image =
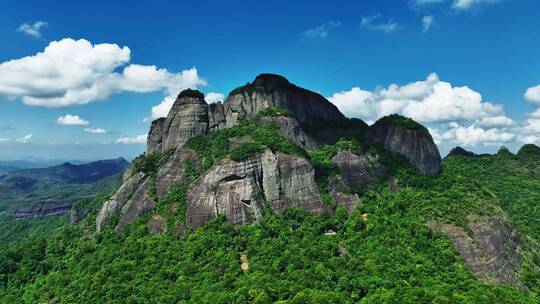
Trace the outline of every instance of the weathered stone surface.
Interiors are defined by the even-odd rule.
[[[278,117],[265,117],[261,118],[261,123],[270,123],[276,125],[282,134],[291,142],[300,147],[304,149],[309,149],[317,147],[317,143],[314,137],[308,133],[304,131],[296,119],[291,117],[280,116]]]
[[[470,227],[474,235],[474,239],[469,236],[463,229],[449,224],[437,223],[427,223],[430,228],[441,231],[450,238],[458,252],[463,256],[467,265],[474,274],[486,284],[503,284],[520,286],[521,284],[518,279],[517,272],[521,264],[520,251],[522,244],[522,240],[509,224],[499,218],[484,218],[471,221]]]
[[[209,120],[208,115],[208,104],[201,98],[184,96],[177,99],[174,103],[168,115],[163,124],[163,130],[164,134],[162,147],[162,151],[182,147],[185,142],[190,138],[199,135],[203,135],[207,133]]]
[[[290,207],[302,208],[312,214],[317,214],[330,211],[330,207],[322,202],[314,179],[314,170],[307,160],[297,156],[292,156],[279,153],[275,154],[268,150],[263,153],[240,162],[225,160],[214,166],[206,173],[197,179],[188,191],[187,200],[187,223],[192,228],[198,227],[221,214],[225,215],[227,222],[234,224],[241,224],[254,222],[261,217],[263,208],[263,201],[268,201],[275,212],[280,212],[284,209]]]
[[[331,188],[338,189],[342,191],[348,189],[364,189],[376,183],[377,179],[386,173],[384,166],[379,163],[374,157],[367,155],[357,155],[348,150],[341,150],[332,159],[332,163],[338,167],[340,174],[331,180]]]
[[[155,214],[150,218],[147,225],[149,233],[155,235],[160,235],[166,232],[167,231],[166,222],[164,218],[158,214]]]
[[[262,170],[259,157],[253,157],[239,163],[231,160],[226,160],[210,169],[207,173],[198,178],[190,188],[187,195],[187,223],[192,229],[201,226],[208,220],[214,219],[221,214],[225,215],[228,222],[235,224],[240,224],[249,223],[260,217],[263,208],[260,194],[257,185],[257,181],[262,177]]]
[[[52,216],[56,216],[65,214],[70,211],[72,207],[72,203],[57,203],[44,202],[32,207],[25,207],[19,208],[13,211],[12,216],[14,218],[32,218]]]
[[[226,124],[224,108],[223,104],[221,102],[217,102],[217,103],[209,105],[209,110],[208,115],[209,121],[208,128],[209,132],[217,131],[217,130],[225,128]]]
[[[262,110],[269,107],[274,106],[286,108],[293,112],[300,124],[309,124],[318,119],[342,119],[344,117],[335,106],[319,94],[293,85],[288,80],[281,76],[269,74],[260,74],[252,83],[247,85],[244,89],[236,90],[231,93],[224,104],[225,108],[226,126],[230,127],[235,125],[239,122],[248,119],[253,118]]]
[[[357,194],[353,194],[345,193],[334,190],[331,193],[332,197],[336,203],[338,207],[343,207],[346,211],[350,212],[349,213],[353,211],[355,207],[361,204],[360,198],[359,198]]]
[[[416,130],[410,129],[397,125],[384,125],[375,123],[367,132],[367,136],[374,141],[383,145],[387,150],[404,155],[416,167],[425,174],[430,175],[439,175],[442,169],[441,158],[438,149],[431,136],[427,130]]]
[[[71,225],[76,224],[78,223],[86,217],[86,215],[92,210],[89,208],[84,208],[78,209],[72,208],[70,211],[70,219],[69,221]]]
[[[154,153],[162,151],[162,144],[164,137],[164,128],[165,118],[158,118],[152,122],[148,135],[147,140],[147,153]]]
[[[122,185],[117,191],[109,200],[104,203],[98,214],[96,218],[96,227],[97,231],[101,231],[106,225],[112,216],[117,212],[123,207],[127,200],[137,189],[145,177],[144,174],[139,172],[133,175],[125,181]]]
[[[146,178],[133,194],[133,195],[124,205],[121,210],[121,214],[119,222],[115,228],[115,232],[123,232],[126,225],[130,223],[138,216],[150,211],[155,207],[155,203],[153,199],[149,196],[148,192],[151,182],[150,178]]]
[[[266,200],[275,212],[280,213],[286,208],[294,207],[303,209],[312,214],[319,214],[332,211],[330,206],[322,202],[314,177],[315,173],[313,168],[307,160],[299,156],[288,155],[281,153],[274,154],[268,150],[262,154],[263,177],[262,182],[262,186]]]
[[[179,148],[174,153],[167,161],[164,165],[161,166],[158,172],[156,180],[156,190],[158,199],[163,198],[168,192],[171,187],[175,186],[179,186],[186,181],[188,172],[186,171],[190,165],[194,169],[200,168],[202,162],[192,150],[184,148]]]

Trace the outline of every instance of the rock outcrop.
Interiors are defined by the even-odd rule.
[[[281,107],[290,110],[298,121],[303,125],[308,125],[318,120],[336,120],[345,118],[334,105],[319,94],[296,86],[292,84],[285,78],[279,75],[267,74],[260,74],[253,82],[232,91],[226,100],[225,105],[226,126],[231,127],[244,120],[254,118],[258,113],[267,108],[272,107]]]
[[[164,132],[163,128],[166,118],[158,118],[152,122],[149,133],[147,139],[147,153],[156,153],[162,151],[162,145],[164,136]]]
[[[97,231],[103,230],[115,213],[122,209],[124,205],[130,197],[137,189],[139,186],[146,178],[144,174],[139,172],[127,178],[122,185],[110,199],[104,203],[98,214],[96,218],[96,227]]]
[[[210,104],[209,106],[208,119],[209,117],[208,130],[210,132],[212,132],[225,128],[226,124],[224,105],[220,102],[216,102],[218,103]]]
[[[164,197],[173,186],[179,186],[186,181],[189,169],[195,170],[200,168],[202,162],[192,150],[184,148],[179,148],[174,153],[161,167],[157,173],[156,184],[156,190],[157,198],[160,199]]]
[[[146,177],[135,191],[130,199],[122,206],[120,214],[120,218],[118,223],[115,228],[115,231],[122,233],[124,230],[125,226],[133,221],[136,217],[154,209],[156,203],[153,198],[149,196],[149,191],[151,184],[151,179]]]
[[[304,158],[280,153],[275,154],[268,150],[263,153],[242,161],[225,160],[216,165],[196,180],[188,192],[187,198],[187,223],[192,228],[199,227],[207,221],[215,218],[219,215],[224,215],[229,223],[236,224],[252,223],[261,217],[264,206],[264,202],[268,202],[271,208],[278,213],[288,207],[295,207],[305,209],[308,213],[317,214],[330,211],[330,207],[322,202],[314,178],[314,169]]]
[[[162,151],[182,147],[189,138],[199,135],[205,135],[208,131],[209,120],[208,117],[208,106],[204,99],[204,95],[197,91],[194,91],[199,93],[192,93],[192,90],[186,90],[181,92],[172,107],[167,117],[163,123],[163,138]]]
[[[25,207],[19,208],[13,211],[11,215],[14,218],[32,218],[52,216],[62,215],[71,211],[72,205],[71,203],[56,203],[44,202],[34,207]]]
[[[486,284],[503,284],[520,286],[517,272],[521,265],[520,251],[523,242],[519,236],[508,223],[499,218],[483,218],[468,221],[470,222],[469,228],[473,231],[473,237],[469,236],[463,229],[449,224],[437,223],[427,223],[430,228],[441,231],[453,242],[455,248],[463,257],[467,265],[476,276]]]
[[[332,159],[332,163],[338,167],[340,173],[335,178],[331,179],[331,188],[334,189],[344,191],[347,189],[365,189],[376,183],[378,178],[384,176],[386,172],[385,168],[373,157],[368,155],[357,155],[348,150],[341,150]]]
[[[438,149],[431,136],[428,130],[411,119],[394,114],[380,119],[375,124],[371,126],[367,132],[367,137],[375,142],[382,144],[387,150],[404,155],[412,164],[425,174],[434,176],[440,174],[442,169],[441,162],[441,158]]]
[[[149,233],[151,234],[158,235],[164,234],[167,230],[166,224],[166,220],[161,216],[158,214],[154,214],[149,220],[147,225]]]
[[[302,128],[296,119],[292,117],[279,116],[277,117],[261,117],[261,123],[267,123],[274,124],[287,139],[291,142],[300,147],[304,149],[310,149],[314,148],[318,145],[316,139]]]
[[[161,152],[165,155],[174,149],[174,154],[153,173],[126,172],[124,184],[112,198],[104,204],[96,219],[97,230],[102,230],[115,213],[120,212],[120,217],[115,229],[120,232],[136,217],[153,209],[157,202],[165,197],[171,188],[189,181],[190,185],[187,194],[186,228],[195,228],[220,215],[224,215],[229,223],[240,224],[256,222],[268,206],[277,214],[290,207],[302,208],[312,215],[331,211],[332,207],[323,202],[316,183],[314,169],[308,160],[301,156],[274,152],[267,150],[241,161],[225,159],[216,164],[192,182],[190,174],[201,171],[203,161],[195,153],[183,146],[190,138],[234,126],[247,119],[257,118],[259,124],[272,123],[292,143],[304,149],[311,149],[320,144],[332,144],[343,137],[363,138],[365,134],[374,141],[381,143],[389,150],[405,155],[414,165],[427,174],[434,175],[441,171],[439,153],[427,129],[417,126],[402,118],[397,120],[406,124],[388,124],[388,119],[383,119],[370,128],[362,121],[345,118],[334,105],[320,95],[292,84],[285,77],[269,74],[261,74],[252,82],[231,92],[224,103],[206,104],[203,93],[188,89],[179,94],[166,118],[158,119],[152,123],[148,137],[147,154]],[[330,179],[331,194],[337,204],[350,211],[361,202],[357,196],[349,193],[351,189],[363,189],[371,186],[385,174],[385,169],[374,157],[357,155],[347,151],[341,151],[331,161],[339,168],[340,174]],[[228,138],[229,150],[252,139],[249,135]],[[260,112],[271,107],[276,107],[265,112]]]

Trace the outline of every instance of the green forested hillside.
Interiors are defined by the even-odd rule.
[[[95,211],[80,225],[63,228],[47,239],[38,239],[3,250],[0,254],[0,303],[40,303],[52,300],[63,303],[407,303],[539,303],[540,281],[538,242],[540,234],[540,181],[536,156],[501,153],[493,156],[479,157],[452,156],[444,160],[444,173],[439,177],[428,177],[421,175],[398,156],[379,154],[384,165],[397,178],[401,191],[393,193],[383,180],[377,187],[359,193],[362,203],[350,214],[339,207],[333,215],[308,216],[302,210],[288,209],[280,216],[268,211],[257,225],[236,227],[228,224],[221,218],[185,235],[182,241],[174,224],[184,221],[183,214],[170,212],[170,203],[185,204],[185,187],[177,189],[155,209],[167,219],[169,230],[163,235],[149,235],[147,225],[150,214],[140,217],[130,224],[124,235],[114,234],[112,227],[101,233],[94,233]],[[523,238],[522,263],[518,272],[522,286],[486,285],[475,277],[445,234],[429,229],[426,223],[435,221],[461,227],[471,235],[468,225],[471,217],[492,216],[505,211]],[[326,146],[309,152],[319,180],[334,173],[327,161],[338,149],[363,149],[356,143],[342,141],[335,146]]]

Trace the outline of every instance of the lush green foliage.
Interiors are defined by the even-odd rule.
[[[271,125],[260,125],[254,119],[235,127],[190,140],[187,144],[205,159],[202,170],[187,163],[189,177],[183,185],[172,189],[166,197],[159,201],[154,212],[166,218],[168,232],[159,236],[149,235],[147,225],[151,213],[139,217],[127,227],[124,235],[115,234],[110,228],[100,233],[94,233],[95,210],[81,225],[62,228],[46,239],[38,239],[0,250],[0,301],[7,303],[40,303],[55,299],[62,303],[367,303],[538,303],[540,288],[540,256],[535,246],[540,238],[539,208],[540,180],[534,175],[538,165],[529,158],[503,153],[486,157],[450,157],[445,159],[443,175],[437,177],[423,176],[401,156],[390,153],[371,143],[350,139],[309,151],[309,158],[315,167],[319,186],[324,187],[329,177],[338,172],[329,160],[340,150],[367,153],[377,158],[399,182],[402,191],[393,193],[383,181],[374,188],[359,192],[362,203],[350,214],[339,208],[332,214],[309,216],[302,210],[288,209],[280,216],[267,211],[257,225],[233,227],[220,218],[194,231],[186,231],[184,241],[179,241],[178,228],[185,228],[186,192],[190,183],[211,164],[225,157],[241,160],[264,148],[291,153],[304,153],[293,146]],[[526,241],[523,250],[523,265],[518,275],[529,290],[506,286],[487,286],[478,281],[468,269],[448,238],[427,228],[426,222],[433,221],[457,225],[467,230],[470,216],[493,216],[501,208],[506,211]],[[135,162],[134,167],[151,175],[167,157],[147,154]],[[249,270],[241,270],[241,254],[247,257]],[[336,235],[325,235],[328,230],[336,231]]]
[[[6,210],[0,213],[0,248],[19,243],[35,237],[46,237],[62,226],[68,224],[69,215],[57,217],[53,217],[22,219],[13,219],[10,214],[14,209],[23,206],[34,206],[44,201],[55,202],[74,202],[74,208],[95,208],[104,201],[96,199],[104,195],[108,195],[121,185],[121,174],[116,174],[111,176],[90,184],[50,185],[38,188],[29,193],[25,194],[0,195],[0,210]]]
[[[272,106],[267,108],[266,108],[259,112],[257,115],[258,118],[263,117],[280,117],[278,116],[292,117],[294,116],[293,112],[288,109],[282,107]]]
[[[398,114],[392,114],[379,119],[376,123],[376,125],[399,126],[401,126],[407,129],[422,131],[426,131],[427,133],[427,129],[422,125],[410,118],[402,116]]]
[[[204,168],[208,168],[216,162],[224,158],[228,157],[235,160],[241,160],[249,157],[265,149],[269,149],[275,152],[283,152],[287,154],[300,154],[305,155],[304,151],[288,141],[279,131],[275,125],[271,124],[261,124],[256,120],[249,120],[231,128],[223,129],[205,136],[199,136],[189,139],[186,146],[192,149],[204,158]]]

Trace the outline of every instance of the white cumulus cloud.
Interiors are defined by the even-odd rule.
[[[115,142],[115,143],[120,144],[145,144],[147,139],[147,134],[143,134],[133,137],[124,137],[118,138]]]
[[[511,132],[502,130],[495,128],[489,128],[485,129],[474,124],[467,126],[462,126],[456,123],[451,123],[447,131],[444,132],[429,130],[437,143],[444,143],[450,141],[451,144],[467,147],[481,145],[500,145],[511,141],[515,138],[515,134]]]
[[[338,92],[327,98],[333,103],[347,116],[361,118],[365,120],[375,120],[386,115],[397,113],[410,117],[422,123],[431,123],[481,119],[485,117],[504,116],[504,111],[502,106],[483,101],[481,95],[468,87],[455,87],[451,83],[440,80],[437,74],[433,73],[424,80],[411,83],[401,86],[396,84],[392,84],[385,88],[379,88],[373,91],[364,90],[358,87],[354,87],[348,91]]]
[[[540,106],[540,85],[539,85],[532,87],[528,88],[524,94],[524,99],[530,103],[537,106]]]
[[[157,91],[161,91],[168,95],[174,94],[185,88],[206,85],[206,81],[199,77],[196,67],[177,73],[173,73],[152,65],[147,66],[135,64],[127,65],[131,58],[131,50],[126,46],[121,47],[116,44],[104,43],[95,45],[84,39],[76,40],[67,38],[59,41],[53,41],[41,52],[33,55],[0,63],[0,94],[5,95],[13,99],[19,98],[27,105],[54,107],[61,107],[88,103],[94,101],[108,99],[111,95],[123,92],[134,92],[143,93]],[[125,66],[121,72],[117,70]]]
[[[32,36],[33,37],[38,38],[42,36],[42,30],[48,25],[47,22],[41,21],[37,21],[33,23],[26,22],[21,24],[16,30],[26,35]]]
[[[91,123],[90,122],[81,118],[77,115],[66,114],[68,115],[61,116],[58,118],[56,122],[61,125],[88,125]]]

